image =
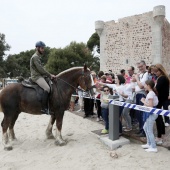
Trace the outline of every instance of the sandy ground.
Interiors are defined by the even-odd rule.
[[[162,147],[158,147],[158,153],[147,153],[141,148],[140,144],[131,143],[120,148],[114,151],[111,151],[103,144],[101,142],[95,134],[90,131],[101,129],[103,128],[103,125],[96,122],[92,122],[91,120],[85,119],[69,112],[66,112],[64,118],[62,134],[63,134],[63,138],[68,140],[67,145],[62,147],[54,145],[54,139],[47,140],[45,136],[45,131],[49,120],[49,116],[44,115],[40,116],[30,115],[25,113],[21,113],[15,125],[15,133],[18,140],[13,145],[13,151],[5,151],[1,142],[0,147],[0,170],[68,170],[110,170],[129,169],[134,170],[147,169],[162,170],[170,168],[170,151]],[[117,152],[118,158],[114,158],[109,155],[113,154]],[[3,118],[3,113],[0,113],[0,120],[4,119]],[[0,128],[0,134],[2,139],[2,131]]]

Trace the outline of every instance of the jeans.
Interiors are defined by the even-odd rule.
[[[140,111],[136,110],[136,116],[139,123],[139,129],[141,133],[144,133],[143,127],[144,123],[143,118],[143,111]],[[144,97],[145,98],[147,97],[143,94],[136,94],[136,104],[139,105],[143,106],[143,102],[142,104],[141,99],[142,98]]]
[[[105,124],[105,129],[108,130],[109,130],[109,109],[103,108],[101,108],[102,117],[103,117]]]
[[[124,107],[122,113],[122,115],[124,119],[127,124],[127,126],[130,130],[132,128],[131,119],[130,114],[129,116],[130,108],[126,107]],[[132,101],[130,100],[126,100],[127,103],[132,103]]]
[[[158,116],[157,114],[151,114],[147,119],[145,122],[143,129],[144,129],[146,136],[147,140],[147,144],[151,146],[152,148],[156,148],[156,144],[155,139],[153,132],[153,129],[154,123]]]

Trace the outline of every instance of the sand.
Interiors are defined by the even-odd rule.
[[[158,153],[147,153],[141,148],[140,144],[131,143],[122,147],[112,151],[103,144],[101,142],[95,134],[90,131],[101,129],[103,128],[103,125],[81,117],[66,111],[64,118],[62,134],[64,139],[68,141],[67,145],[63,146],[56,146],[54,143],[54,139],[49,140],[46,139],[45,132],[50,117],[46,115],[41,115],[37,116],[24,113],[21,113],[15,125],[15,132],[17,140],[13,145],[13,150],[9,151],[5,151],[3,148],[2,141],[0,144],[0,170],[68,170],[112,170],[127,169],[134,170],[147,169],[162,170],[170,168],[170,151],[162,147],[158,147]],[[0,113],[0,120],[4,119],[3,118],[3,113]],[[110,157],[116,153],[118,158]],[[0,134],[2,139],[2,131],[0,128]]]

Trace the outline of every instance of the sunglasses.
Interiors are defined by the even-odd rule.
[[[104,92],[108,92],[110,90],[104,90]]]

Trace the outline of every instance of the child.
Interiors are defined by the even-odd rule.
[[[147,142],[147,144],[141,146],[146,150],[144,151],[151,152],[157,152],[156,144],[155,139],[153,132],[153,127],[155,120],[158,116],[157,114],[153,114],[152,112],[152,114],[147,112],[144,112],[144,116],[146,120],[144,124],[144,126],[143,128],[146,134]],[[153,90],[153,89],[155,85],[154,81],[152,80],[147,80],[145,83],[145,88],[148,92],[147,97],[146,95],[146,99],[144,98],[141,99],[141,102],[144,103],[145,106],[149,107],[153,107],[157,106],[158,102],[158,99],[154,91]]]
[[[108,99],[110,95],[110,91],[108,86],[104,86],[103,88],[103,92],[101,92],[101,100],[100,98],[101,102],[101,110],[102,116],[104,120],[105,124],[105,129],[104,129],[100,132],[103,134],[107,134],[109,129],[109,107],[108,109],[109,105],[109,101]]]

